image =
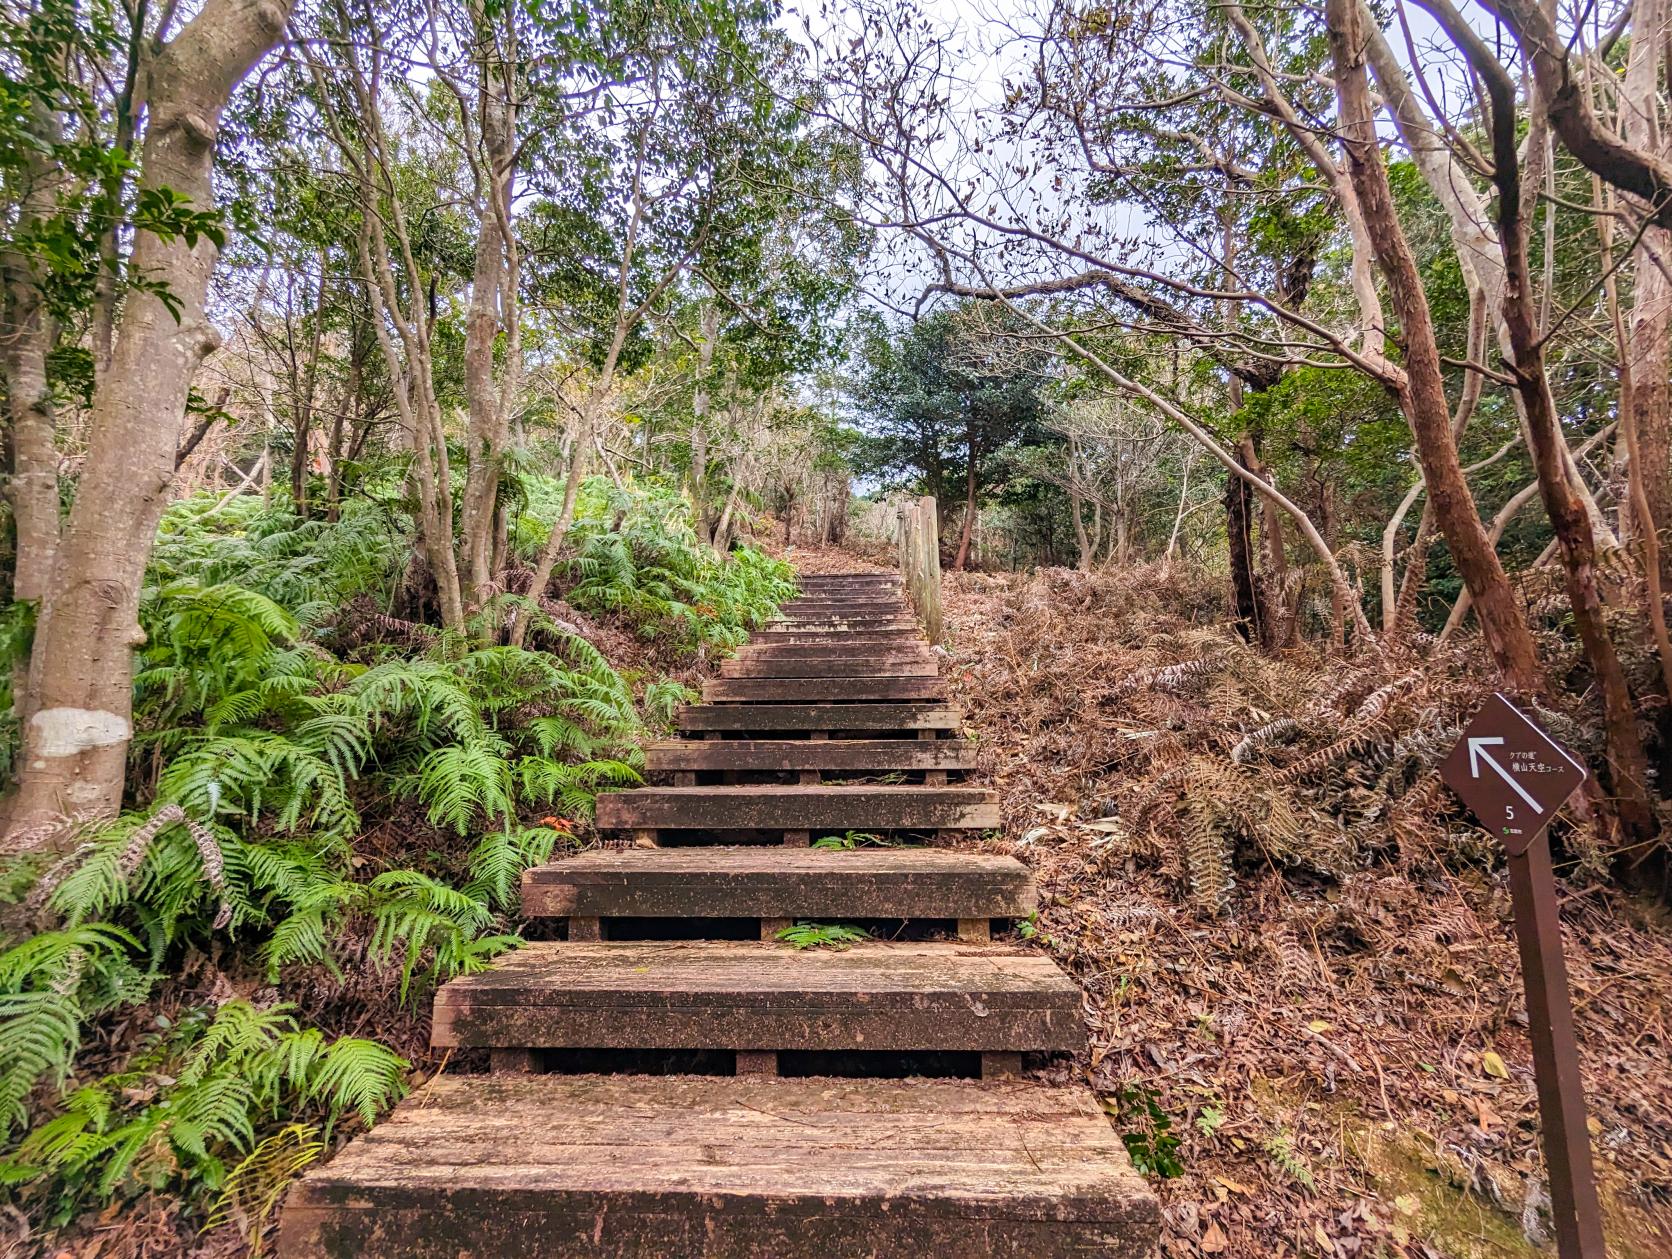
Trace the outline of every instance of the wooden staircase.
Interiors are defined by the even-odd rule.
[[[996,798],[959,781],[974,763],[935,663],[889,574],[814,577],[678,718],[683,738],[649,745],[645,764],[656,785],[600,798],[597,823],[619,843],[526,872],[522,890],[525,915],[562,923],[566,939],[531,944],[437,992],[431,1042],[439,1048],[486,1051],[492,1074],[439,1076],[292,1191],[281,1226],[280,1255],[455,1259],[497,1256],[706,1256],[719,1259],[911,1255],[933,1246],[946,1256],[1145,1256],[1157,1241],[1158,1207],[1089,1090],[1027,1080],[1024,1055],[1071,1053],[1084,1045],[1079,989],[1040,951],[991,943],[991,923],[1028,916],[1037,902],[1029,872],[1015,859],[935,847],[950,837],[999,825]],[[795,949],[775,938],[795,922],[872,924],[875,938],[845,949]]]

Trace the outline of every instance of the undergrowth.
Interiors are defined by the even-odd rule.
[[[127,811],[114,821],[77,826],[67,858],[26,860],[5,872],[8,936],[0,953],[0,1178],[44,1225],[57,1225],[90,1205],[167,1189],[200,1219],[258,1229],[283,1184],[352,1125],[369,1124],[405,1091],[413,1045],[386,1044],[303,1015],[332,1007],[330,992],[369,994],[387,1013],[416,1011],[439,981],[478,970],[521,942],[515,919],[520,874],[585,834],[597,793],[639,782],[638,738],[693,695],[680,681],[620,671],[552,601],[506,592],[457,633],[413,622],[413,543],[397,477],[365,485],[336,522],[304,521],[252,498],[182,500],[165,514],[142,600]],[[590,481],[577,517],[563,600],[687,652],[737,643],[794,589],[789,569],[748,549],[721,556],[698,544],[680,495]],[[537,548],[556,511],[560,486],[524,475],[515,545]],[[531,619],[526,648],[500,643],[507,608]],[[27,648],[27,624],[7,624],[4,642],[15,659]]]
[[[671,490],[620,489],[604,478],[592,478],[583,485],[568,541],[570,553],[560,565],[558,582],[569,605],[590,612],[626,615],[645,637],[671,639],[680,646],[736,648],[795,591],[793,576],[788,566],[751,548],[736,549],[723,558],[697,540],[687,498]],[[553,486],[530,499],[534,514],[524,517],[516,533],[517,550],[530,560],[544,546],[556,508]]]
[[[1407,1256],[1543,1253],[1549,1231],[1531,1054],[1502,853],[1439,782],[1438,766],[1493,683],[1478,637],[1412,641],[1348,655],[1314,642],[1270,655],[1243,641],[1222,617],[1222,575],[1151,569],[952,577],[947,598],[954,692],[979,740],[979,780],[1001,793],[1005,847],[1031,865],[1041,907],[1019,930],[1080,979],[1089,1036],[1086,1072],[1163,1201],[1163,1250],[1180,1254],[1273,1255],[1301,1248],[1311,1253]],[[1575,804],[1552,827],[1566,956],[1610,1239],[1624,1255],[1663,1255],[1672,1163],[1657,1136],[1672,1120],[1663,1005],[1672,963],[1663,907],[1637,899],[1617,883],[1607,835]],[[1537,707],[1536,720],[1603,771],[1600,703],[1593,691]],[[1572,678],[1584,666],[1557,593],[1531,617],[1552,675]]]

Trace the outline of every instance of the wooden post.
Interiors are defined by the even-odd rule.
[[[981,1053],[981,1079],[986,1080],[1013,1078],[1019,1076],[1022,1070],[1022,1056],[1021,1052],[1003,1051],[989,1051]]]
[[[938,507],[933,496],[924,496],[900,510],[897,535],[901,573],[908,599],[931,644],[941,642],[943,625],[940,584]]]
[[[495,1047],[490,1049],[490,1071],[499,1074],[530,1074],[539,1071],[539,1058],[536,1050],[522,1047]]]

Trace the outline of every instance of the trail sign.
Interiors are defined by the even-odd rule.
[[[1521,856],[1549,823],[1556,812],[1586,777],[1586,768],[1500,694],[1494,693],[1477,713],[1440,769],[1443,780],[1459,795],[1485,827],[1494,832],[1511,856]]]
[[[1604,1259],[1605,1247],[1588,1134],[1572,1008],[1565,969],[1555,883],[1545,831],[1556,812],[1587,776],[1586,768],[1500,694],[1494,693],[1477,713],[1441,767],[1442,778],[1505,846],[1518,948],[1522,964],[1535,1077],[1559,1253],[1562,1259]]]

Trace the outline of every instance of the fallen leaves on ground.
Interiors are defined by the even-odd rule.
[[[1218,592],[1203,581],[1150,569],[1126,574],[948,575],[952,687],[980,744],[980,781],[1001,791],[1005,826],[996,844],[1030,862],[1041,885],[1041,912],[1026,929],[1082,982],[1092,1047],[1082,1069],[1116,1113],[1137,1161],[1175,1159],[1183,1174],[1155,1182],[1165,1205],[1164,1254],[1260,1259],[1283,1255],[1480,1257],[1551,1252],[1530,1048],[1506,883],[1497,852],[1434,780],[1433,767],[1485,690],[1490,673],[1469,644],[1338,658],[1304,647],[1270,659],[1217,621]],[[1621,893],[1587,833],[1568,826],[1558,832],[1564,933],[1613,1254],[1635,1258],[1672,1254],[1672,1041],[1665,1022],[1672,985],[1672,933],[1665,909]],[[1540,713],[1562,739],[1583,742],[1588,713]]]

